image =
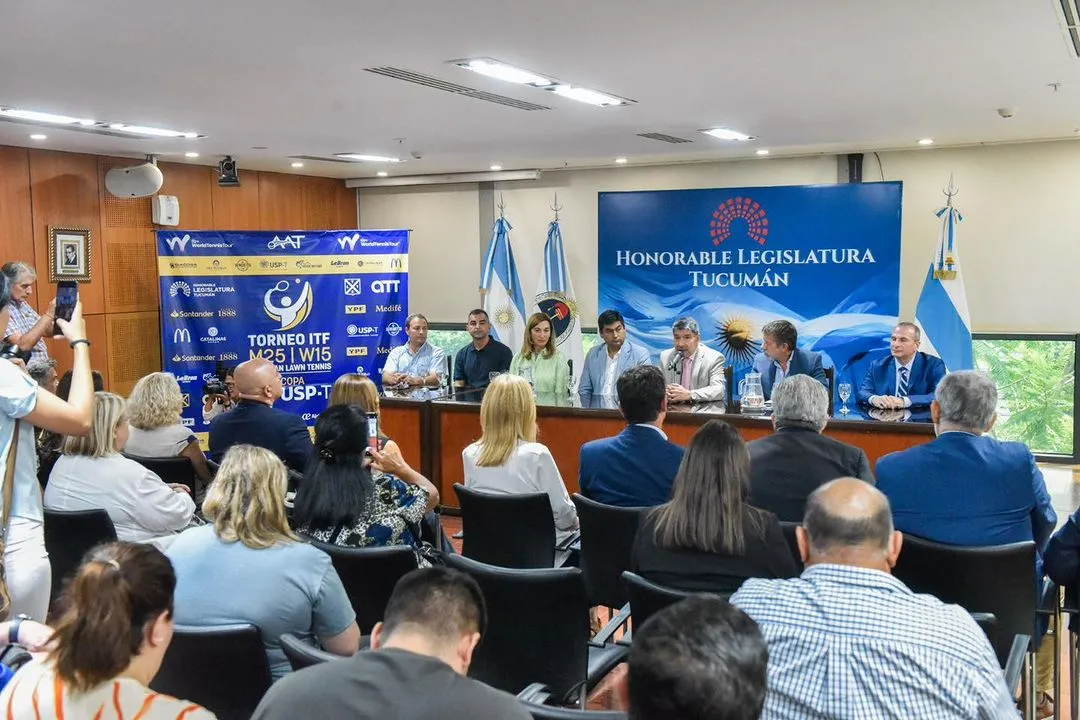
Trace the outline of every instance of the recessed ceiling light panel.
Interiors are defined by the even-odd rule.
[[[370,155],[366,154],[346,153],[334,154],[338,158],[359,162],[399,163],[403,161],[401,159],[385,156]]]
[[[721,140],[730,141],[747,141],[753,139],[753,136],[734,130],[727,128],[721,127],[701,130],[700,132]]]

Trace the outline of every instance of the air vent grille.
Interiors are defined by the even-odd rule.
[[[475,99],[528,111],[550,110],[550,107],[488,92],[453,83],[405,69],[386,66],[382,67],[366,68],[365,70],[372,73]]]
[[[692,143],[692,140],[657,132],[651,132],[647,133],[639,133],[638,136],[644,138],[672,144]]]

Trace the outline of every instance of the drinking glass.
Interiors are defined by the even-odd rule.
[[[846,405],[847,402],[851,396],[851,392],[852,388],[850,383],[840,383],[838,387],[839,395],[842,402],[842,406],[840,412],[843,414],[847,414],[850,412]]]

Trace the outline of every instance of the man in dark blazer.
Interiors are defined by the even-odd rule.
[[[234,409],[213,419],[209,431],[209,448],[212,459],[217,460],[233,445],[249,444],[265,448],[275,453],[290,469],[303,472],[312,450],[312,441],[305,423],[299,416],[273,407],[274,403],[281,398],[283,392],[281,375],[276,366],[264,358],[255,358],[239,365],[233,374],[239,399]]]
[[[872,362],[861,384],[857,398],[861,405],[884,409],[927,408],[932,402],[937,385],[946,373],[945,363],[939,358],[919,351],[922,331],[912,322],[901,322],[892,331],[890,345],[891,355]]]
[[[685,450],[670,442],[662,429],[667,408],[665,379],[660,369],[650,364],[630,368],[619,377],[616,386],[620,410],[628,425],[618,436],[588,442],[581,447],[579,483],[583,495],[598,502],[623,507],[655,506],[669,501],[673,482]]]
[[[807,497],[822,484],[841,477],[854,477],[873,484],[874,478],[868,458],[862,449],[841,442],[822,434],[828,420],[828,396],[822,385],[808,375],[795,375],[784,380],[774,388],[772,421],[776,432],[747,444],[751,459],[750,504],[776,514],[781,521],[802,522]]]
[[[764,399],[770,399],[775,385],[784,378],[796,375],[809,375],[826,387],[827,381],[823,366],[821,353],[797,349],[797,330],[793,324],[785,320],[778,320],[767,323],[762,329],[763,341],[762,350],[754,359],[753,369],[761,374],[761,381]]]

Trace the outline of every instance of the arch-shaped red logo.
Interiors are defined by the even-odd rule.
[[[758,202],[750,198],[737,197],[728,199],[717,208],[712,215],[710,234],[715,247],[731,237],[731,225],[734,220],[739,219],[745,220],[747,224],[747,236],[760,245],[765,245],[769,231],[769,223],[766,212]]]

